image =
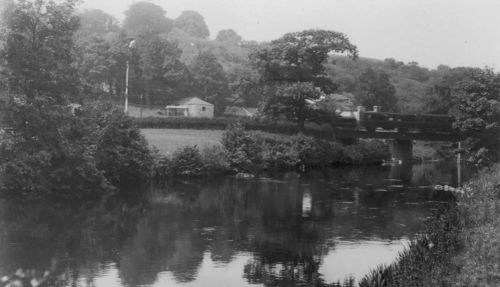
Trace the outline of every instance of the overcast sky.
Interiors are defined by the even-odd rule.
[[[203,15],[211,33],[213,39],[220,29],[232,28],[246,40],[255,40],[259,41],[276,39],[286,33],[312,28],[327,29],[345,33],[358,48],[361,56],[382,59],[390,57],[406,62],[415,61],[422,66],[433,68],[442,63],[453,67],[460,66],[493,67],[496,71],[500,71],[500,1],[495,0],[333,0],[152,0],[148,1],[160,5],[167,11],[167,17],[175,18],[184,10],[195,10]],[[114,15],[121,21],[124,17],[123,13],[134,0],[83,0],[82,9],[97,8]]]

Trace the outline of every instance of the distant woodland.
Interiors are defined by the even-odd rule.
[[[124,95],[126,63],[128,59],[130,67],[129,96],[132,103],[150,105],[165,105],[183,97],[196,96],[215,104],[216,114],[220,114],[225,106],[261,107],[263,98],[269,90],[264,87],[262,77],[251,58],[252,53],[273,44],[245,40],[232,29],[221,30],[215,35],[211,35],[202,15],[195,11],[183,11],[179,17],[172,19],[162,7],[146,2],[136,2],[126,11],[123,23],[119,23],[114,17],[100,10],[91,10],[81,13],[78,28],[74,34],[73,66],[83,85],[78,102],[90,98],[108,98],[120,102]],[[421,67],[415,62],[405,63],[391,58],[383,60],[369,59],[361,56],[356,59],[337,53],[329,53],[327,60],[322,63],[325,75],[332,84],[328,92],[342,94],[352,100],[355,105],[363,105],[370,109],[374,105],[381,105],[383,110],[416,113],[449,113],[456,84],[467,78],[478,69],[462,67],[452,68],[442,65],[433,70]]]

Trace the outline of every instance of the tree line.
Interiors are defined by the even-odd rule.
[[[68,0],[56,2],[19,0],[5,4],[0,36],[0,81],[5,100],[2,106],[2,120],[11,128],[7,133],[3,132],[0,153],[3,162],[0,171],[5,175],[0,185],[20,191],[64,189],[67,193],[92,190],[94,185],[107,186],[111,183],[147,177],[153,161],[144,140],[129,118],[101,102],[122,100],[127,61],[130,67],[130,96],[132,102],[163,105],[185,96],[197,96],[215,104],[220,115],[225,105],[259,106],[264,117],[294,121],[302,130],[306,121],[331,122],[335,104],[324,109],[313,109],[307,101],[320,101],[335,93],[343,93],[356,104],[365,106],[380,105],[387,111],[448,113],[456,116],[455,128],[467,137],[464,151],[476,162],[485,164],[499,160],[500,76],[490,69],[440,67],[436,70],[429,70],[412,63],[405,64],[391,59],[381,61],[359,58],[357,48],[345,34],[326,30],[307,30],[290,33],[268,43],[259,43],[247,41],[230,29],[219,32],[213,41],[209,39],[209,31],[201,14],[188,10],[175,19],[168,19],[162,7],[146,2],[137,2],[130,6],[122,25],[113,17],[99,10],[76,13],[76,0]],[[94,103],[83,108],[77,118],[69,112],[67,105],[73,102]]]

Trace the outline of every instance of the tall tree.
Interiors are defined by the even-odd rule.
[[[16,2],[7,19],[6,42],[2,55],[6,56],[6,66],[9,73],[9,86],[12,91],[11,98],[3,109],[6,123],[11,129],[4,134],[4,141],[0,142],[0,151],[2,179],[2,188],[15,193],[32,196],[41,192],[49,194],[60,190],[60,195],[81,195],[86,192],[93,192],[107,186],[105,180],[97,169],[92,158],[93,150],[86,132],[88,128],[79,118],[72,116],[66,103],[78,93],[79,83],[72,65],[73,43],[73,34],[78,27],[78,18],[74,13],[75,1],[70,0],[58,2],[38,0],[34,2],[21,0]]]
[[[77,38],[83,37],[98,36],[104,36],[108,33],[113,32],[118,32],[120,28],[118,22],[116,18],[98,9],[91,10],[85,11],[79,15],[80,19],[80,25],[79,29],[76,34]]]
[[[324,64],[331,52],[346,53],[355,59],[357,56],[357,49],[344,34],[336,32],[323,30],[306,30],[301,32],[289,33],[278,39],[273,41],[266,47],[261,48],[252,54],[251,58],[254,65],[259,71],[264,82],[271,85],[281,84],[285,87],[277,89],[278,92],[289,91],[294,93],[294,100],[289,102],[288,98],[277,94],[271,98],[264,100],[267,102],[274,102],[282,100],[281,105],[286,105],[289,107],[280,109],[285,113],[289,112],[292,114],[286,114],[287,118],[292,119],[296,119],[300,127],[303,127],[303,121],[308,118],[294,114],[297,109],[302,111],[302,107],[307,107],[305,100],[310,96],[316,96],[316,93],[312,92],[311,87],[319,88],[323,93],[331,93],[335,91],[337,87],[326,75]],[[298,82],[304,84],[293,84]]]
[[[124,23],[123,27],[132,37],[136,37],[142,34],[152,33],[159,34],[167,34],[172,28],[172,21],[166,17],[166,11],[162,7],[152,3],[140,1],[142,2],[137,2],[131,5],[125,13]]]
[[[458,105],[454,112],[456,117],[455,127],[466,136],[465,147],[470,160],[480,165],[486,165],[500,161],[500,151],[499,147],[500,143],[500,76],[489,69],[474,69],[469,71],[467,78],[459,82],[453,94]]]
[[[163,105],[168,103],[177,98],[190,95],[191,84],[189,84],[190,76],[188,69],[180,60],[180,56],[182,52],[175,43],[170,42],[155,34],[142,34],[136,40],[136,44],[133,50],[131,65],[131,80],[130,84],[131,100],[138,102],[138,97],[143,94],[147,104],[154,104]]]
[[[236,45],[240,44],[242,40],[243,40],[241,36],[237,34],[234,30],[230,29],[227,29],[219,31],[216,37],[216,40],[220,42],[226,43],[232,45]]]
[[[226,106],[227,98],[229,94],[228,84],[226,75],[221,65],[213,54],[209,52],[204,52],[195,58],[193,63],[190,68],[194,76],[199,96],[205,100],[214,104],[216,114],[221,114]]]
[[[179,17],[174,20],[174,27],[182,30],[186,32],[191,36],[200,38],[205,39],[209,37],[209,31],[204,19],[202,15],[195,11],[183,11]]]
[[[315,112],[310,107],[307,100],[316,100],[320,98],[323,93],[310,82],[295,82],[297,83],[283,84],[277,87],[274,93],[272,93],[264,100],[262,110],[265,114],[274,118],[278,118],[282,115],[285,115],[287,119],[297,123],[300,130],[304,130],[305,121],[312,118]]]
[[[38,95],[47,95],[63,104],[69,95],[77,94],[78,82],[76,71],[72,66],[73,38],[73,33],[77,30],[79,23],[78,17],[73,13],[76,1],[70,0],[57,4],[41,0],[33,2],[24,0],[18,1],[6,21],[7,31],[5,49],[3,55],[8,63],[10,88],[13,92],[25,95],[29,101]]]
[[[395,88],[390,81],[389,75],[381,70],[376,71],[368,67],[360,76],[359,79],[358,89],[356,95],[356,100],[358,104],[363,106],[368,109],[370,109],[374,106],[381,106],[384,111],[393,112],[397,110],[397,99],[395,96]]]

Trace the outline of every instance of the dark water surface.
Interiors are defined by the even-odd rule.
[[[352,276],[358,279],[379,264],[391,262],[413,236],[422,230],[423,222],[433,212],[452,200],[451,194],[444,191],[434,191],[430,186],[436,184],[457,185],[457,167],[453,164],[430,163],[410,166],[335,169],[303,175],[288,173],[271,178],[239,179],[229,177],[210,182],[190,181],[144,188],[145,196],[113,196],[97,204],[58,204],[54,203],[24,204],[8,201],[1,202],[0,225],[0,274],[8,274],[20,267],[41,271],[48,270],[60,277],[61,286],[293,286],[319,286]]]

